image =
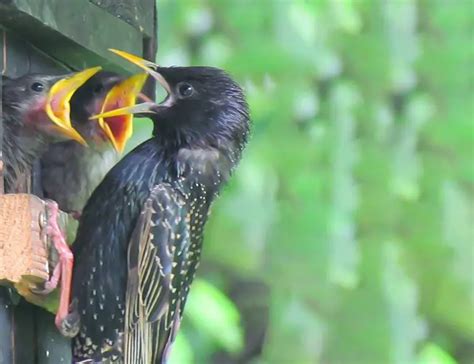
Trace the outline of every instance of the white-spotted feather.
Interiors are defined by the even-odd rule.
[[[176,187],[164,183],[153,188],[149,198],[146,202],[131,238],[128,254],[128,264],[129,272],[126,296],[126,310],[124,359],[125,363],[141,364],[156,363],[158,353],[162,353],[164,348],[168,346],[173,337],[181,316],[180,299],[173,298],[180,290],[181,280],[186,281],[185,277],[179,273],[186,265],[179,256],[186,256],[190,243],[189,227],[185,217],[187,213],[183,196]]]

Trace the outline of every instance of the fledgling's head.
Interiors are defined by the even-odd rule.
[[[63,77],[55,75],[32,74],[28,74],[21,77],[14,79],[2,76],[2,104],[4,111],[14,114],[17,116],[13,122],[23,125],[27,123],[29,118],[32,118],[43,112],[46,119],[45,106],[47,101],[48,93],[52,86]]]
[[[2,77],[2,104],[6,126],[18,134],[33,134],[37,133],[51,139],[73,139],[85,145],[85,140],[81,136],[73,127],[70,120],[70,100],[75,91],[88,79],[100,69],[98,67],[80,72],[63,75],[30,74],[14,79]]]
[[[71,120],[73,125],[81,132],[86,132],[83,127],[89,123],[93,124],[92,120],[89,120],[90,117],[97,114],[101,111],[102,105],[106,96],[110,89],[124,79],[124,77],[114,72],[104,71],[99,71],[86,82],[75,92],[70,101],[71,109]]]
[[[125,108],[113,111],[108,115],[117,115],[128,112],[139,114],[147,114],[154,122],[154,134],[158,136],[162,135],[167,142],[176,144],[180,147],[187,147],[214,148],[238,157],[246,143],[249,132],[250,123],[248,106],[242,89],[228,74],[219,69],[211,67],[160,67],[148,61],[121,51],[113,51],[142,68],[159,82],[168,94],[164,101],[160,103],[147,102],[130,108]]]
[[[90,120],[89,118],[94,115],[100,113],[104,101],[107,94],[113,86],[120,82],[124,78],[117,73],[105,71],[100,71],[93,76],[83,85],[78,89],[72,97],[70,102],[71,108],[71,120],[72,124],[79,132],[89,144],[100,144],[108,140],[107,136],[96,120]]]
[[[146,79],[146,74],[140,74],[127,78],[114,72],[104,71],[100,71],[93,76],[82,86],[76,91],[71,100],[71,119],[73,125],[87,141],[90,146],[96,146],[100,147],[106,145],[110,142],[118,152],[122,152],[133,131],[132,116],[120,116],[90,120],[91,117],[104,111],[116,108],[134,105],[136,98],[142,87]]]

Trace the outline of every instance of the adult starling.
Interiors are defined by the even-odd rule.
[[[2,117],[4,130],[3,155],[5,166],[5,189],[7,193],[29,192],[29,172],[34,162],[47,148],[49,143],[62,139],[72,139],[84,144],[84,140],[76,130],[72,127],[70,119],[70,106],[69,102],[74,92],[93,75],[100,70],[100,66],[80,72],[58,76],[39,74],[29,74],[16,79],[3,78],[2,93],[2,104],[3,110]],[[58,211],[57,204],[52,201],[47,201],[51,214],[48,221],[47,230],[59,255],[59,263],[55,268],[50,279],[45,285],[44,293],[49,292],[56,287],[61,278],[61,289],[59,307],[55,322],[61,322],[68,312],[68,307],[70,299],[70,287],[72,271],[72,255],[57,223]]]
[[[86,360],[90,362],[160,363],[164,362],[177,332],[190,286],[199,263],[204,228],[210,205],[240,159],[249,131],[249,117],[247,104],[242,89],[222,70],[209,67],[161,67],[123,52],[115,51],[148,71],[169,92],[167,97],[160,105],[150,102],[106,113],[101,116],[113,116],[125,113],[148,113],[154,124],[153,136],[124,157],[107,175],[92,195],[83,211],[76,240],[73,247],[76,262],[73,277],[73,311],[63,326],[63,334],[78,334],[73,341],[73,355],[77,361]]]
[[[70,101],[71,109],[71,120],[74,127],[88,143],[88,148],[71,141],[52,144],[41,160],[41,173],[44,196],[57,202],[61,210],[72,213],[79,213],[94,190],[112,166],[116,164],[127,142],[132,134],[132,115],[114,117],[90,121],[90,117],[106,110],[134,105],[136,97],[145,82],[147,74],[140,74],[127,78],[113,72],[101,71],[93,76],[75,92]]]

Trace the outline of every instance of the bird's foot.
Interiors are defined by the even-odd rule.
[[[31,287],[30,290],[35,294],[42,295],[46,295],[50,294],[53,290],[57,288],[61,272],[60,267],[61,267],[59,263],[55,266],[55,267],[51,276],[48,281],[45,282],[42,286],[42,288],[36,287]]]
[[[78,310],[78,303],[77,299],[74,299],[71,304],[69,308],[69,312],[62,320],[59,324],[58,328],[62,335],[66,337],[72,338],[76,336],[79,332],[80,328],[80,316]]]
[[[53,272],[52,276],[48,282],[46,282],[44,291],[47,293],[50,292],[60,284],[61,291],[60,292],[59,305],[55,320],[55,323],[59,330],[61,330],[64,319],[69,315],[68,307],[69,307],[71,287],[73,262],[73,255],[66,241],[64,234],[58,225],[59,209],[56,202],[50,200],[45,203],[47,203],[49,214],[47,229],[47,234],[50,236],[54,246],[59,256],[59,261]]]

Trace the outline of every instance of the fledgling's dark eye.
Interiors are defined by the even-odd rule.
[[[41,83],[39,82],[35,82],[31,85],[31,89],[36,92],[42,92],[44,89],[44,85]]]
[[[95,94],[99,94],[104,90],[104,86],[101,84],[99,84],[95,86],[93,90],[94,95]]]
[[[179,86],[177,87],[179,96],[184,98],[189,97],[194,93],[194,89],[191,84],[184,82],[177,85]]]

